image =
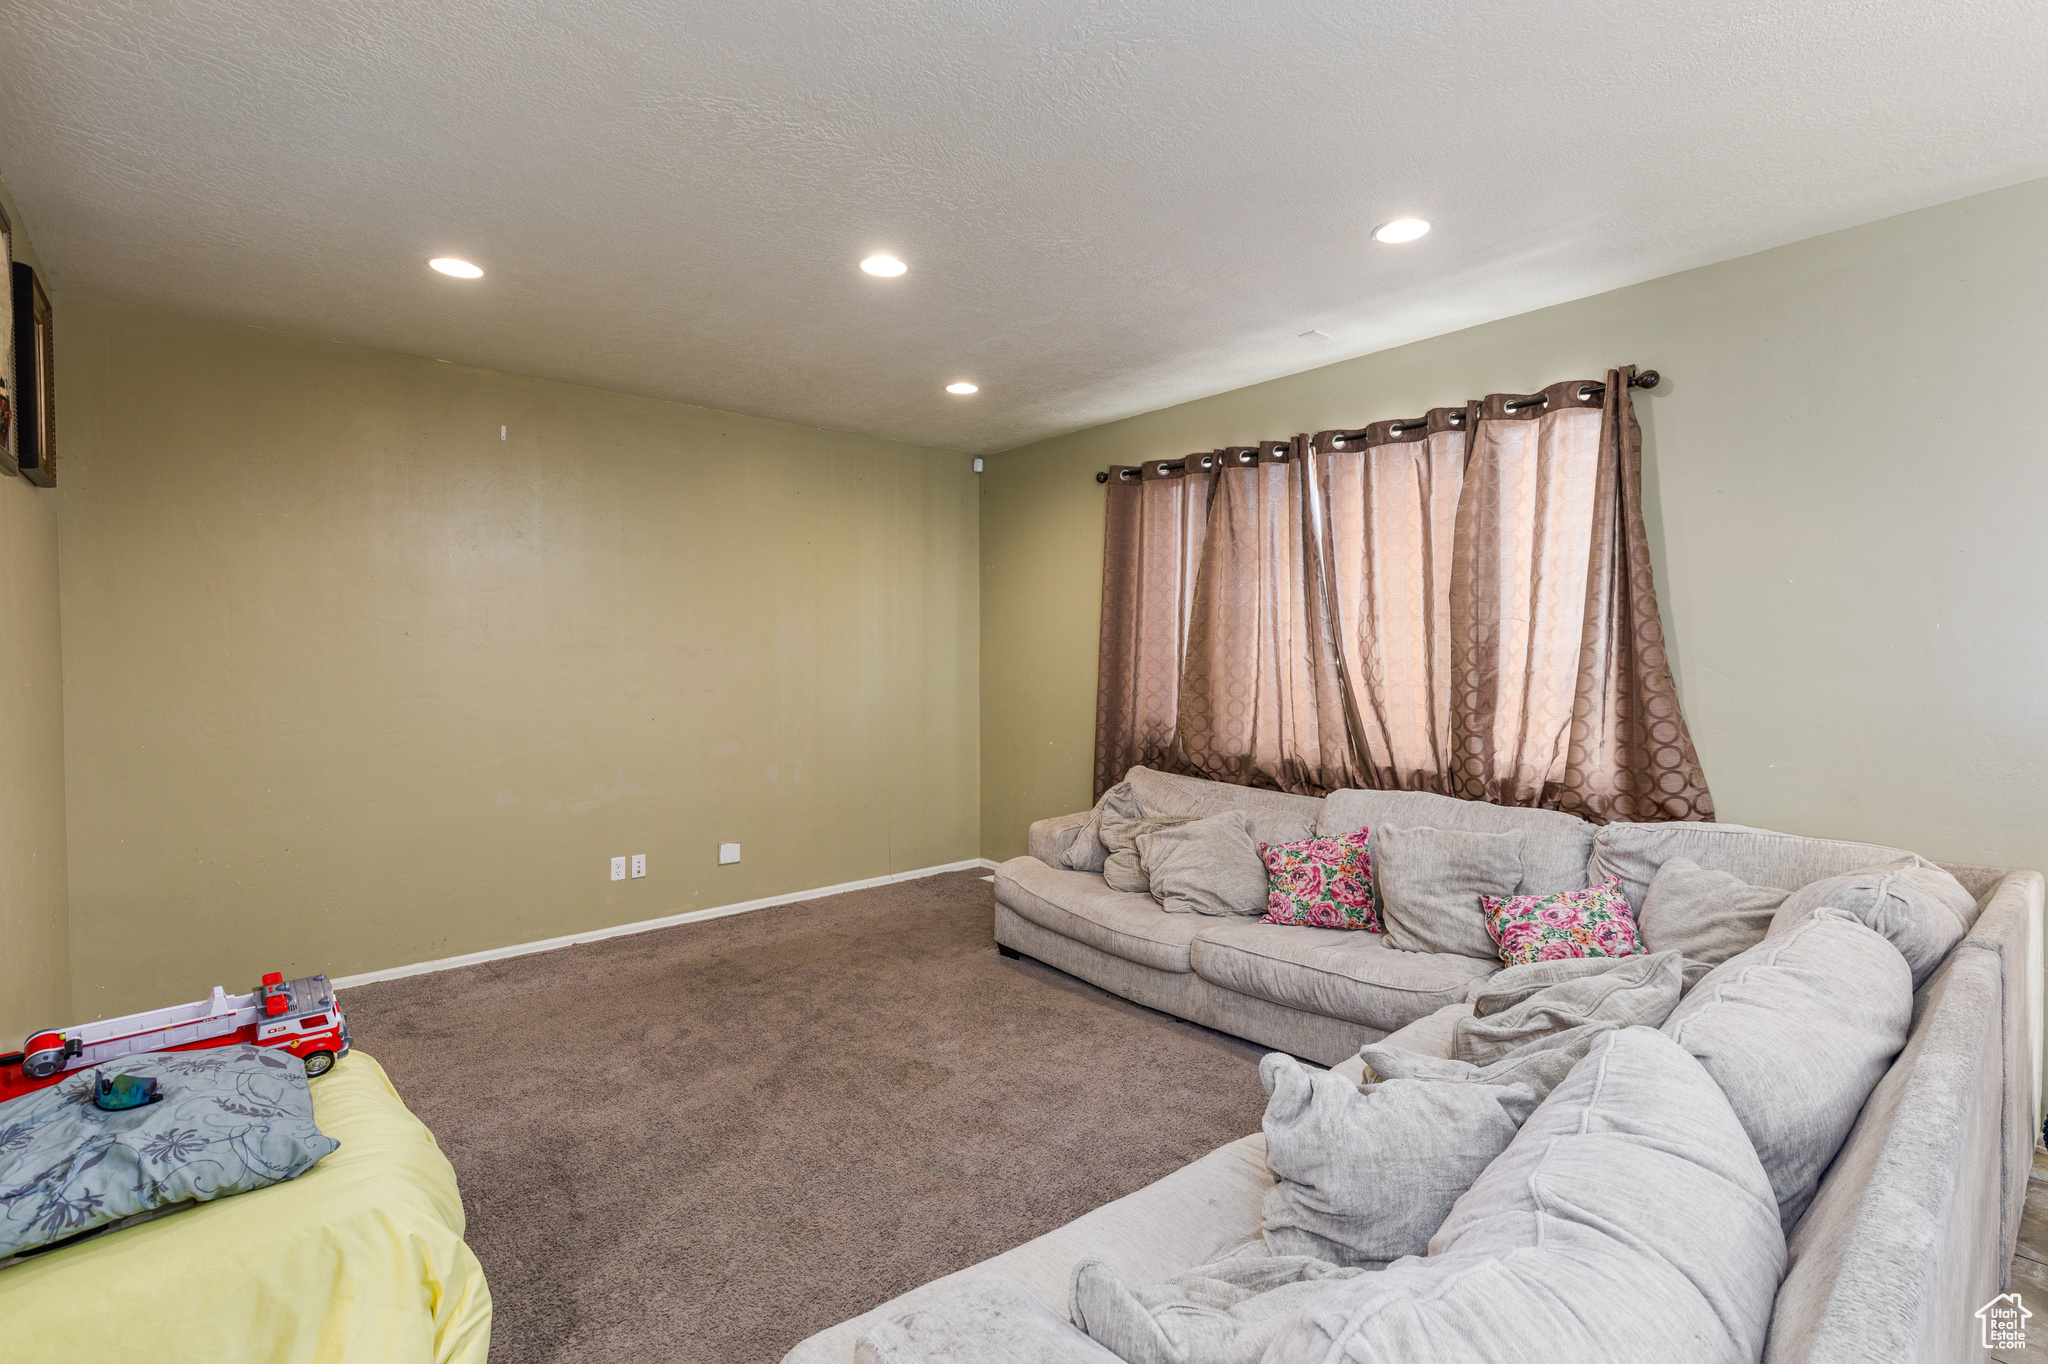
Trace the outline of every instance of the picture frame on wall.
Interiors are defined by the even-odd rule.
[[[10,287],[0,291],[0,471],[10,476],[18,475],[13,414],[14,377],[11,269],[12,259],[12,226],[4,209],[0,207],[0,265],[9,269]]]
[[[54,341],[53,311],[47,294],[32,267],[20,262],[11,262],[13,322],[14,424],[16,466],[21,476],[37,486],[49,487],[55,484],[54,385],[53,361]]]

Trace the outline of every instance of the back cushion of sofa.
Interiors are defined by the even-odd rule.
[[[1760,1358],[1787,1252],[1770,1184],[1727,1100],[1701,1065],[1659,1032],[1640,1027],[1610,1033],[1579,1063],[1454,1206],[1430,1244],[1430,1255],[1332,1286],[1306,1303],[1264,1357],[1265,1364],[1364,1364],[1368,1361],[1447,1360],[1508,1364],[1567,1359],[1576,1364],[1636,1364],[1644,1360],[1747,1364]]]
[[[1321,837],[1335,837],[1383,825],[1486,833],[1525,832],[1522,879],[1515,893],[1540,895],[1585,888],[1596,826],[1562,812],[1520,807],[1505,807],[1422,792],[1343,790],[1326,796],[1316,832]]]
[[[1702,1064],[1728,1098],[1771,1179],[1787,1233],[1795,1226],[1868,1099],[1907,1041],[1913,1006],[1913,982],[1906,961],[1886,938],[1840,910],[1822,908],[1798,926],[1767,938],[1712,970],[1673,1010],[1661,1030]]]
[[[1135,798],[1148,814],[1215,814],[1217,805],[1256,811],[1279,812],[1305,819],[1312,825],[1319,819],[1324,803],[1323,799],[1262,788],[1254,788],[1161,772],[1143,767],[1132,767],[1124,778]]]
[[[1792,893],[1779,908],[1769,930],[1774,935],[1800,925],[1818,909],[1826,907],[1844,911],[1882,935],[1897,948],[1910,967],[1916,990],[1967,934],[1979,915],[1977,899],[1948,871],[1910,858],[1896,862],[1814,882]]]
[[[1708,870],[1727,872],[1751,885],[1794,891],[1811,882],[1903,858],[1923,861],[1909,851],[1864,843],[1817,839],[1737,825],[1684,821],[1601,825],[1592,841],[1590,862],[1584,873],[1590,885],[1615,876],[1632,908],[1640,909],[1650,882],[1665,861],[1682,856]]]
[[[1270,1098],[1262,1123],[1267,1142],[1267,1163],[1277,1181],[1262,1199],[1262,1237],[1274,1256],[1307,1255],[1342,1265],[1379,1265],[1424,1252],[1454,1204],[1509,1144],[1539,1102],[1526,1086],[1397,1078],[1365,1088],[1330,1071],[1309,1067],[1281,1052],[1263,1057],[1259,1076]]]

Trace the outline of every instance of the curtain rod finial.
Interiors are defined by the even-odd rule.
[[[1638,374],[1633,372],[1633,366],[1629,386],[1647,389],[1652,389],[1656,387],[1661,379],[1659,372],[1653,369],[1643,370]]]
[[[1095,476],[1095,481],[1099,484],[1106,484],[1108,480],[1108,473],[1105,471],[1098,471]]]

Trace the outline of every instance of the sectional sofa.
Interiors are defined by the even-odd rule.
[[[1978,903],[1969,932],[1914,992],[1908,1042],[1869,1096],[1811,1204],[1787,1234],[1788,1261],[1769,1320],[1767,1361],[1982,1359],[1973,1312],[2004,1289],[2041,1117],[2043,877],[2029,870],[1947,866]],[[1428,1056],[1450,1057],[1453,1029],[1496,966],[1478,960],[1393,951],[1375,934],[1164,912],[1150,896],[1110,891],[1100,874],[1067,866],[1092,817],[1087,811],[1032,825],[1028,852],[997,871],[995,940],[1006,954],[1030,956],[1128,999],[1360,1076],[1359,1046],[1377,1041]],[[1614,875],[1636,906],[1658,867],[1674,856],[1785,891],[1910,854],[1880,845],[1814,839],[1723,824],[1593,825],[1556,812],[1496,807],[1421,793],[1345,791],[1317,800],[1134,769],[1129,778],[1150,810],[1204,812],[1220,803],[1305,816],[1327,837],[1368,825],[1526,832],[1522,894],[1571,889]],[[1093,1257],[1133,1285],[1154,1284],[1256,1241],[1270,1174],[1260,1133],[1216,1150],[1152,1185],[989,1261],[926,1285],[798,1344],[785,1364],[849,1364],[870,1329],[995,1275],[1007,1276],[1064,1317],[1074,1266]]]

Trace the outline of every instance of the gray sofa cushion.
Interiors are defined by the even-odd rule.
[[[1522,879],[1514,894],[1546,894],[1584,888],[1596,826],[1574,816],[1551,810],[1499,806],[1420,792],[1344,790],[1333,792],[1324,800],[1317,835],[1335,838],[1367,827],[1377,830],[1382,824],[1408,828],[1421,827],[1474,832],[1524,832]]]
[[[1981,1351],[1974,1311],[1999,1291],[2010,1262],[2016,1288],[2029,1266],[2009,1259],[2029,1187],[2034,1065],[2026,1040],[2026,1011],[2011,1007],[2031,970],[2019,949],[2040,914],[2040,876],[2028,871],[2010,879],[2030,883],[2012,954],[2003,960],[1990,950],[1959,949],[1921,991],[1908,1045],[1877,1085],[1790,1240],[1791,1266],[1780,1289],[1765,1364],[1814,1364],[1818,1361],[1942,1361],[2037,1360],[2039,1349],[1991,1354]],[[2037,1321],[2040,1299],[2028,1288]]]
[[[1101,870],[1112,889],[1151,892],[1136,843],[1143,835],[1227,813],[1241,812],[1248,822],[1255,843],[1297,842],[1313,835],[1315,802],[1300,797],[1183,778],[1171,778],[1144,768],[1134,768],[1125,782],[1105,793],[1095,810],[1095,835],[1105,851]],[[1255,797],[1271,797],[1291,804],[1263,803]]]
[[[1313,837],[1315,824],[1314,818],[1292,809],[1272,808],[1221,799],[1203,798],[1187,802],[1176,813],[1200,819],[1231,812],[1243,815],[1257,845],[1300,842]]]
[[[1383,826],[1371,830],[1371,859],[1378,891],[1379,910],[1389,946],[1402,951],[1454,954],[1472,958],[1499,960],[1498,947],[1490,935],[1481,896],[1509,897],[1522,879],[1522,854],[1527,835],[1524,831],[1486,832]]]
[[[1584,1364],[1753,1364],[1761,1354],[1786,1253],[1770,1184],[1728,1102],[1701,1066],[1667,1038],[1650,1029],[1633,1028],[1606,1034],[1457,1203],[1433,1240],[1430,1258],[1404,1260],[1376,1273],[1328,1286],[1300,1308],[1265,1357],[1265,1364],[1353,1364],[1421,1360],[1522,1364],[1555,1360]]]
[[[1661,1025],[1679,1001],[1682,985],[1682,959],[1676,952],[1617,958],[1588,958],[1538,962],[1509,967],[1489,978],[1472,999],[1472,1014],[1454,1024],[1451,1056],[1478,1065],[1486,1065],[1537,1039],[1596,1022],[1616,1027]]]
[[[1270,1053],[1261,1061],[1260,1078],[1270,1098],[1263,1120],[1269,1166],[1278,1181],[1265,1195],[1262,1211],[1263,1238],[1274,1255],[1307,1255],[1343,1265],[1379,1265],[1424,1252],[1455,1201],[1505,1148],[1539,1102],[1527,1087],[1399,1079],[1365,1088],[1327,1070],[1311,1070],[1284,1053]]]
[[[1027,851],[1029,855],[1057,868],[1099,871],[1106,852],[1101,846],[1092,826],[1096,813],[1092,810],[1034,821],[1027,831]],[[1083,833],[1087,834],[1092,850],[1092,864],[1074,862],[1075,847]]]
[[[1617,1030],[1612,1023],[1591,1023],[1534,1039],[1484,1065],[1437,1055],[1422,1055],[1383,1042],[1363,1044],[1358,1057],[1363,1067],[1362,1081],[1367,1083],[1405,1079],[1480,1085],[1511,1085],[1527,1088],[1539,1098],[1547,1098],[1602,1037]]]
[[[1709,967],[1718,965],[1763,939],[1776,912],[1792,892],[1783,889],[1752,885],[1728,872],[1702,868],[1688,857],[1674,857],[1662,863],[1649,883],[1637,917],[1638,934],[1648,952],[1678,951],[1687,959]]]
[[[1232,810],[1139,835],[1136,849],[1153,898],[1168,912],[1210,915],[1262,915],[1266,907],[1268,878],[1247,814],[1241,810]]]
[[[1883,937],[1841,911],[1824,908],[1798,926],[1765,940],[1711,971],[1667,1019],[1662,1030],[1704,1065],[1726,1094],[1768,1173],[1787,1232],[1796,1224],[1871,1092],[1906,1043],[1913,1005],[1913,983],[1903,958]]]
[[[1390,1033],[1376,1044],[1397,1047],[1405,1051],[1433,1057],[1451,1057],[1456,1024],[1459,1020],[1471,1016],[1470,1002],[1459,1002],[1446,1005],[1432,1013]],[[1476,984],[1483,984],[1486,978],[1481,978]]]
[[[1728,872],[1750,884],[1795,890],[1810,882],[1903,857],[1922,861],[1907,851],[1870,844],[1817,839],[1728,824],[1682,821],[1601,826],[1592,842],[1587,884],[1616,877],[1632,908],[1639,909],[1658,868],[1674,857],[1686,857],[1703,868]]]
[[[1015,1280],[1000,1273],[985,1273],[951,1285],[911,1308],[874,1326],[857,1344],[854,1354],[855,1364],[1118,1364],[1118,1357],[1071,1324]]]
[[[1069,1286],[1069,1310],[1075,1322],[1127,1364],[1257,1364],[1290,1313],[1330,1282],[1366,1272],[1306,1257],[1242,1254],[1180,1273],[1161,1284],[1130,1290],[1110,1265],[1091,1257],[1076,1265]]]
[[[1916,989],[1969,931],[1979,912],[1975,898],[1948,871],[1911,857],[1810,883],[1791,894],[1778,910],[1769,930],[1776,935],[1804,921],[1819,907],[1842,909],[1890,941],[1910,966]]]
[[[1103,804],[1113,792],[1128,790],[1123,787],[1111,787],[1083,817],[1080,827],[1074,831],[1056,859],[1047,859],[1063,869],[1100,872],[1109,851],[1100,838],[1100,820]],[[1036,831],[1040,825],[1034,824],[1031,828]]]
[[[1192,970],[1190,947],[1196,935],[1209,920],[1198,916],[1166,913],[1149,894],[1113,891],[1098,874],[1054,869],[1031,857],[1020,857],[1005,863],[996,871],[997,900],[1023,918],[1050,931],[1137,964],[1168,972],[1186,973]]]
[[[1141,857],[1135,846],[1110,852],[1106,855],[1101,873],[1107,886],[1118,893],[1137,894],[1152,898],[1149,880],[1143,870]],[[1176,821],[1162,821],[1156,824],[1146,825],[1147,829],[1171,827]]]
[[[1256,788],[1161,772],[1143,767],[1132,767],[1124,779],[1145,809],[1157,813],[1211,813],[1220,808],[1240,808],[1255,813],[1279,813],[1306,823],[1311,830],[1323,812],[1323,799],[1262,788]],[[1292,838],[1264,838],[1267,842],[1296,841]],[[1295,837],[1310,837],[1307,831]]]
[[[1496,970],[1499,964],[1465,957],[1401,952],[1388,948],[1382,935],[1364,931],[1267,924],[1245,920],[1165,916],[1199,924],[1190,953],[1194,971],[1204,979],[1232,991],[1304,1011],[1392,1032],[1449,1004],[1463,1000],[1471,980]]]
[[[1567,959],[1510,967],[1482,983],[1462,1017],[1453,1015],[1448,1043],[1440,1052],[1418,1055],[1396,1035],[1361,1048],[1360,1059],[1371,1076],[1387,1080],[1402,1077],[1483,1084],[1518,1084],[1546,1098],[1605,1034],[1627,1026],[1655,1026],[1663,1022],[1680,998],[1683,960],[1675,953],[1623,958]]]
[[[1150,894],[1149,879],[1144,872],[1136,841],[1147,834],[1191,822],[1200,816],[1192,813],[1158,813],[1145,809],[1127,782],[1105,793],[1096,810],[1095,825],[1096,836],[1105,850],[1101,873],[1110,889],[1121,892]]]

